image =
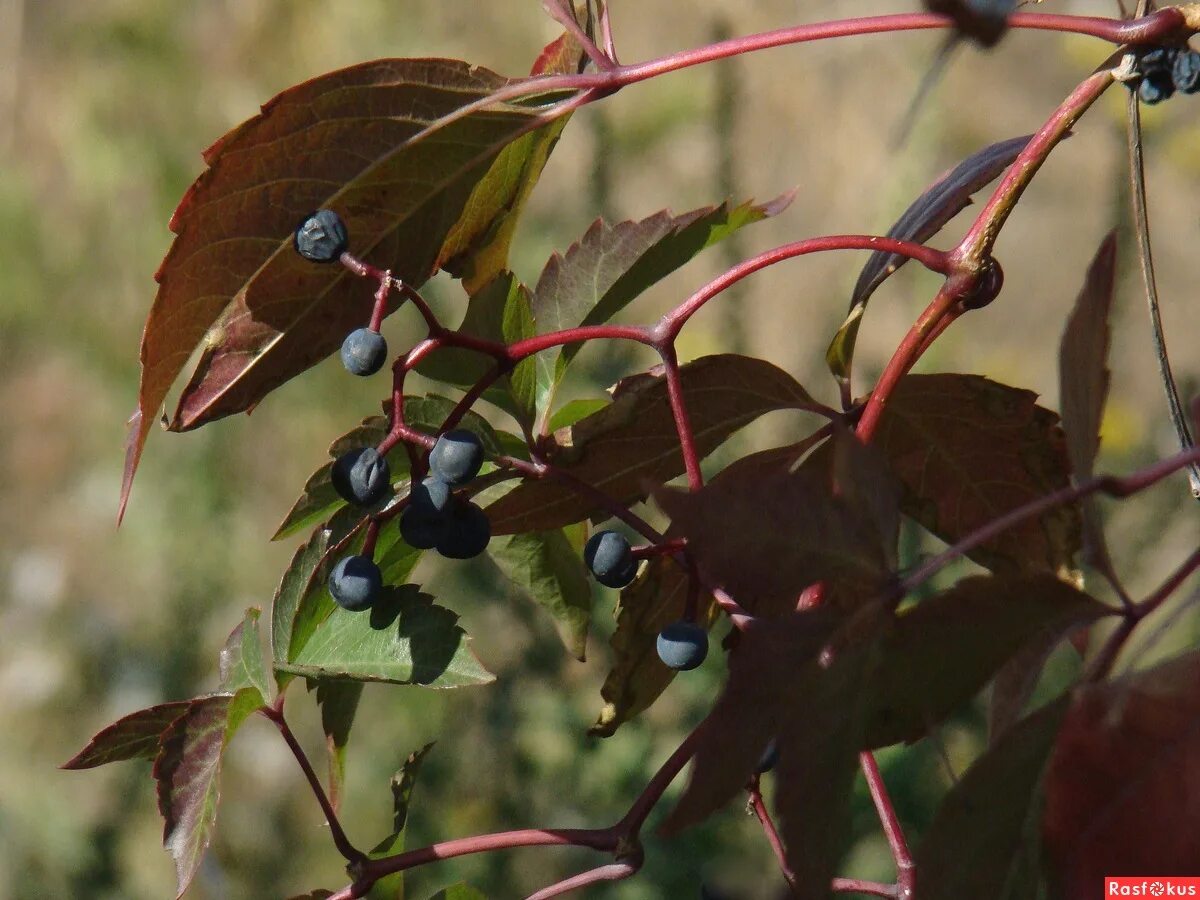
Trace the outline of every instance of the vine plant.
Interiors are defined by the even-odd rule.
[[[1195,872],[1200,856],[1200,649],[1151,668],[1112,675],[1127,640],[1200,566],[1194,551],[1146,598],[1129,597],[1106,552],[1095,495],[1126,498],[1200,461],[1180,415],[1182,451],[1125,477],[1093,474],[1107,384],[1108,315],[1114,291],[1115,235],[1103,239],[1062,335],[1062,417],[1037,405],[1033,393],[967,374],[909,374],[919,357],[958,319],[1002,296],[1003,274],[992,247],[1043,162],[1100,95],[1120,81],[1143,103],[1200,87],[1200,67],[1185,43],[1200,26],[1200,6],[1167,7],[1132,19],[1089,18],[949,2],[925,12],[801,24],[631,64],[620,63],[605,3],[545,2],[565,33],[540,53],[529,77],[509,79],[453,59],[390,59],[364,63],[287,89],[205,151],[207,167],[179,204],[141,347],[142,381],[129,444],[121,514],[150,424],[193,351],[200,355],[168,427],[182,432],[244,410],[342,346],[347,368],[364,377],[380,369],[387,351],[378,329],[385,316],[410,310],[425,322],[427,337],[395,357],[386,409],[337,440],[275,537],[313,529],[282,578],[270,612],[269,659],[261,651],[258,609],[249,609],[221,652],[219,691],[138,711],[101,730],[67,767],[149,757],[182,894],[195,873],[215,826],[221,755],[243,721],[258,713],[278,727],[326,817],[350,883],[306,897],[396,897],[404,871],[456,856],[537,845],[577,845],[607,857],[599,866],[534,893],[537,900],[636,874],[643,862],[643,823],[688,764],[691,777],[661,829],[667,835],[703,820],[745,793],[793,896],[972,897],[1098,897],[1104,875]],[[941,28],[990,46],[1009,28],[1081,33],[1115,46],[1031,135],[983,147],[918,198],[888,235],[809,236],[744,260],[646,326],[610,322],[636,295],[713,243],[786,207],[788,200],[723,205],[615,224],[598,221],[527,288],[505,266],[521,208],[573,111],[652,77],[771,47],[866,34]],[[599,737],[646,709],[708,647],[704,630],[727,618],[728,680],[708,715],[659,768],[616,824],[585,829],[525,828],[402,850],[402,829],[368,853],[348,841],[335,806],[349,730],[364,681],[451,687],[491,681],[452,613],[407,581],[425,548],[465,557],[486,549],[502,571],[554,614],[569,650],[581,656],[591,602],[584,568],[622,589]],[[871,252],[827,359],[840,391],[837,408],[821,403],[785,372],[763,359],[722,353],[680,365],[675,342],[694,314],[745,277],[798,256],[840,250]],[[915,854],[908,843],[872,752],[922,737],[990,682],[992,744],[948,794]],[[853,344],[870,294],[910,259],[943,279],[865,397],[852,388]],[[654,350],[662,365],[619,381],[609,402],[555,403],[556,390],[582,343],[631,340]],[[864,775],[896,865],[890,884],[837,877],[856,769]],[[706,482],[700,462],[741,426],[773,409],[803,409],[826,421],[797,443],[744,456]],[[299,677],[315,686],[331,750],[327,790],[285,719],[286,690]],[[1051,702],[1028,709],[1043,660],[1064,639],[1083,650],[1095,638],[1080,680]],[[459,326],[447,325],[420,294],[421,284],[441,269],[460,279],[468,298]],[[924,562],[896,558],[902,514],[941,538],[949,548]],[[987,570],[915,604],[904,600],[950,561],[965,555]],[[926,243],[997,176],[975,219],[949,250]],[[458,399],[405,394],[411,371],[445,383]],[[1111,585],[1111,605],[1084,592],[1082,564]],[[590,524],[609,519],[626,532],[583,546]],[[633,508],[650,497],[669,525],[661,531]],[[410,756],[400,780],[410,785],[425,751]],[[776,782],[770,810],[759,787],[766,770]],[[364,581],[354,582],[344,559],[359,559]],[[408,792],[396,791],[400,824]]]

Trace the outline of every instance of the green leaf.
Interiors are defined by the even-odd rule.
[[[303,492],[278,528],[271,540],[279,540],[327,519],[339,511],[350,507],[333,489],[331,478],[333,462],[344,453],[355,448],[379,445],[390,430],[389,421],[385,416],[374,416],[363,420],[359,425],[334,441],[328,449],[329,460],[308,478]],[[450,399],[433,394],[423,396],[405,396],[405,420],[410,427],[431,433],[437,432],[456,404]],[[383,508],[407,495],[408,456],[402,444],[396,446],[386,455],[397,496],[382,501],[379,508]],[[489,423],[475,412],[468,412],[459,426],[477,434],[489,454],[495,455],[503,451],[501,441]],[[358,509],[359,519],[364,520],[377,510]]]
[[[239,707],[240,719],[232,724],[233,731],[255,709],[268,703],[272,696],[269,671],[264,661],[258,624],[261,612],[257,607],[247,609],[242,623],[234,628],[219,656],[220,691],[237,694],[245,689],[246,693]]]
[[[487,900],[486,895],[465,883],[466,882],[462,882],[446,888],[431,896],[428,900]]]
[[[943,800],[915,855],[922,900],[960,900],[967,897],[983,900],[1024,900],[1038,896],[1041,848],[1040,826],[1044,799],[1043,781],[1048,759],[1066,709],[1065,697],[1015,724],[998,743],[972,765],[960,781]]]
[[[985,186],[1007,168],[1030,140],[1031,134],[993,144],[965,159],[951,171],[941,177],[910,205],[887,233],[888,237],[924,244],[971,202],[971,195]],[[857,333],[869,298],[881,284],[908,261],[908,257],[875,250],[864,266],[853,290],[848,314],[827,350],[826,360],[831,372],[841,381],[849,381]]]
[[[276,592],[272,612],[272,641],[277,679],[281,686],[290,678],[280,664],[294,660],[323,623],[339,608],[330,595],[326,585],[329,570],[336,561],[331,558],[330,550],[346,539],[346,545],[338,556],[356,553],[362,548],[363,533],[354,534],[362,523],[361,510],[348,507],[334,516],[327,525],[317,529],[308,541],[298,549]],[[423,553],[410,547],[400,539],[398,528],[380,530],[375,549],[375,560],[387,585],[399,584],[409,577]]]
[[[978,692],[1010,657],[1045,635],[1060,637],[1072,628],[1114,613],[1111,609],[1047,573],[1014,576],[980,576],[968,578],[901,614],[882,644],[880,665],[871,688],[871,706],[867,726],[867,747],[874,748],[920,738]]]
[[[565,646],[580,662],[586,658],[586,643],[591,614],[591,587],[579,552],[562,529],[538,532],[493,538],[488,547],[488,553],[508,580],[527,593],[554,618]]]
[[[222,755],[229,736],[230,714],[235,698],[232,694],[219,694],[190,701],[186,710],[163,733],[153,772],[157,786],[158,806],[164,821],[164,844],[175,861],[179,895],[183,894],[197,871],[210,842],[215,824],[219,794],[218,784]]]
[[[973,374],[909,375],[902,379],[884,409],[874,444],[882,449],[904,489],[900,509],[945,542],[955,542],[1019,506],[1069,485],[1069,469],[1064,436],[1056,414],[1035,404],[1035,393],[1003,385]],[[1060,506],[1008,529],[966,555],[996,573],[1046,571],[1068,577],[1074,573],[1074,556],[1080,546],[1080,517],[1076,506]]]
[[[610,737],[623,723],[632,719],[651,706],[670,684],[678,672],[663,664],[656,651],[657,635],[663,627],[682,618],[687,596],[688,578],[673,560],[659,555],[647,562],[634,582],[622,591],[617,608],[617,627],[610,641],[613,657],[612,667],[601,689],[604,705],[588,734],[598,737]],[[720,612],[710,597],[702,599],[697,612],[697,621],[709,628]]]
[[[416,287],[423,283],[453,249],[476,246],[475,237],[495,228],[502,234],[520,191],[477,191],[504,147],[538,124],[549,125],[554,113],[535,105],[495,103],[464,116],[461,109],[490,95],[509,81],[483,68],[454,60],[386,58],[330,73],[286,90],[263,106],[261,114],[232,130],[204,154],[209,167],[186,193],[170,223],[177,236],[158,272],[160,286],[143,334],[141,387],[127,452],[123,505],[149,429],[170,388],[194,350],[201,349],[198,365],[183,393],[170,427],[182,431],[255,406],[267,393],[335,351],[346,333],[368,319],[371,294],[344,267],[313,265],[295,253],[290,240],[297,223],[316,208],[334,208],[346,221],[352,251]]]
[[[735,207],[727,202],[718,207],[701,208],[676,216],[665,210],[639,222],[627,221],[613,225],[597,220],[580,240],[565,253],[552,256],[541,274],[532,299],[533,311],[539,333],[607,322],[650,286],[682,266],[705,248],[720,241],[747,225],[777,214],[791,202],[791,193],[761,206],[748,202]],[[552,374],[550,390],[538,399],[540,417],[547,418],[553,391],[579,347],[551,349],[540,354],[542,366]]]
[[[611,401],[607,399],[594,398],[592,399],[578,399],[570,401],[554,412],[549,421],[549,431],[554,432],[572,426],[581,420],[596,413],[610,405]]]
[[[391,787],[393,802],[393,833],[373,849],[369,856],[375,859],[397,854],[403,851],[405,844],[405,831],[411,798],[421,766],[425,758],[434,746],[431,741],[421,749],[410,754],[391,780]],[[375,882],[367,896],[369,900],[404,900],[404,871],[387,875]]]
[[[664,377],[658,368],[621,380],[612,390],[614,402],[553,436],[544,451],[547,460],[572,477],[598,488],[619,504],[630,505],[643,499],[650,489],[682,474],[685,470]],[[764,360],[730,354],[703,357],[681,367],[680,378],[699,454],[703,457],[712,452],[733,433],[766,412],[781,409],[824,410],[790,375]],[[487,508],[494,535],[552,530],[603,512],[590,497],[579,495],[571,486],[551,477],[526,481]]]
[[[174,721],[187,711],[190,701],[175,701],[136,711],[125,716],[98,732],[81,751],[60,767],[64,769],[82,769],[95,767],[113,762],[144,758],[151,759],[158,753],[161,735]]]
[[[733,465],[696,492],[664,489],[654,494],[657,505],[671,518],[671,533],[687,539],[689,551],[707,580],[726,589],[738,603],[757,616],[772,617],[790,614],[803,590],[818,582],[826,582],[826,602],[838,610],[848,611],[881,594],[889,582],[896,538],[895,487],[879,459],[859,446],[863,452],[815,452],[793,471],[783,465],[783,457],[773,456],[774,465]],[[858,481],[875,498],[869,503],[858,501]],[[841,470],[841,466],[862,466],[861,471]],[[853,436],[845,433],[840,439],[857,443]]]
[[[448,609],[435,605],[431,596],[421,593],[416,585],[386,588],[369,612],[353,613],[335,607],[313,630],[310,637],[278,669],[288,673],[319,678],[341,678],[445,688],[488,683],[494,679],[468,648],[469,639],[457,623],[459,617]]]
[[[326,739],[328,766],[328,797],[335,811],[339,810],[345,778],[346,749],[364,685],[359,682],[323,680],[316,683],[316,699],[321,712],[322,729]]]

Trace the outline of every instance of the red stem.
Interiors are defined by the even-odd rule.
[[[896,898],[898,894],[898,885],[867,881],[858,879],[834,878],[831,888],[834,893],[857,893],[888,898]]]
[[[913,896],[915,868],[911,853],[875,758],[870,752],[860,753],[860,764],[897,868],[897,883],[895,897],[908,898]]]
[[[273,707],[263,707],[258,711],[275,724],[296,759],[308,782],[326,818],[332,839],[339,853],[351,864],[359,863],[367,858],[349,841],[341,825],[335,810],[305,752],[293,734],[280,709]]]
[[[751,785],[748,789],[750,807],[759,821],[769,844],[777,860],[784,878],[793,889],[796,887],[796,879],[787,861],[785,848],[767,809],[760,788],[759,779],[756,775]]]
[[[875,250],[898,254],[918,261],[934,272],[944,274],[948,272],[949,259],[946,253],[923,245],[880,236],[860,235],[833,235],[806,239],[771,249],[735,266],[703,287],[665,316],[657,329],[659,341],[664,342],[672,340],[691,316],[710,300],[749,275],[774,264],[810,253],[837,250]]]
[[[703,477],[700,467],[700,460],[686,405],[676,352],[673,343],[668,343],[659,350],[663,361],[670,405],[687,475],[690,491],[697,491],[703,486]]]
[[[625,862],[617,862],[598,867],[571,877],[538,891],[527,898],[527,900],[546,900],[592,884],[623,880],[637,873],[641,866],[640,861],[636,864]]]

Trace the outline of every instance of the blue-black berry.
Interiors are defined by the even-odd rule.
[[[399,528],[403,540],[413,548],[423,550],[432,549],[445,539],[449,529],[449,518],[447,514],[430,510],[411,504],[401,514]]]
[[[431,474],[453,486],[460,486],[468,482],[477,475],[483,463],[484,453],[481,441],[474,433],[464,429],[458,429],[445,433],[439,437],[430,453],[429,462]]]
[[[585,545],[583,554],[586,565],[598,581],[603,585],[614,588],[623,588],[632,582],[637,572],[638,565],[632,554],[632,549],[628,540],[618,532],[608,530],[598,532],[591,537]]]
[[[387,343],[382,335],[367,328],[359,328],[349,334],[342,345],[340,353],[344,367],[352,374],[359,376],[373,375],[381,369],[387,358]]]
[[[476,557],[485,550],[490,540],[491,533],[489,520],[483,510],[473,502],[461,502],[453,505],[447,516],[447,529],[445,535],[436,544],[437,551],[444,557],[455,559],[466,559]]]
[[[373,506],[385,496],[390,488],[390,468],[385,457],[372,447],[351,449],[334,462],[331,472],[331,481],[336,492],[349,503],[366,507]]]
[[[1200,53],[1189,49],[1178,52],[1174,60],[1171,71],[1174,87],[1183,94],[1193,94],[1200,90]]]
[[[777,741],[773,738],[767,745],[762,754],[755,768],[755,772],[760,775],[770,771],[777,765],[779,758],[779,751]]]
[[[335,262],[348,247],[348,235],[345,225],[337,213],[328,209],[321,209],[309,216],[297,229],[294,235],[294,247],[299,254],[310,261],[321,263]]]
[[[370,607],[382,592],[382,575],[377,565],[369,557],[352,555],[343,558],[335,566],[328,579],[328,588],[335,601],[342,607],[350,611],[361,611]]]
[[[410,507],[417,509],[424,513],[435,514],[445,514],[450,507],[453,497],[451,486],[436,476],[432,476],[425,479],[419,484],[412,487],[409,502]]]
[[[1146,105],[1154,105],[1168,99],[1173,95],[1175,88],[1169,76],[1159,72],[1144,76],[1138,85],[1137,89],[1139,100]]]
[[[681,671],[691,670],[701,665],[706,657],[708,648],[707,634],[705,630],[695,623],[681,620],[665,626],[658,635],[656,645],[657,652],[662,662],[670,668]]]

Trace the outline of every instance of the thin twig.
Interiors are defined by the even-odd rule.
[[[785,848],[776,828],[766,807],[761,791],[759,778],[756,774],[747,790],[750,808],[759,821],[769,844],[777,860],[784,878],[793,889],[796,887],[796,878],[787,861]]]
[[[617,862],[598,867],[571,877],[542,889],[529,896],[526,900],[546,900],[592,884],[622,880],[630,877],[640,870],[641,865],[640,861],[636,864],[628,862]]]
[[[1194,444],[1170,364],[1161,316],[1150,239],[1142,148],[1139,101],[1136,91],[1130,91],[1127,103],[1127,141],[1131,192],[1140,267],[1150,320],[1152,340],[1160,378],[1166,395],[1170,419],[1181,447],[1186,450]],[[1191,492],[1194,498],[1200,499],[1200,465],[1193,464],[1187,471]]]

